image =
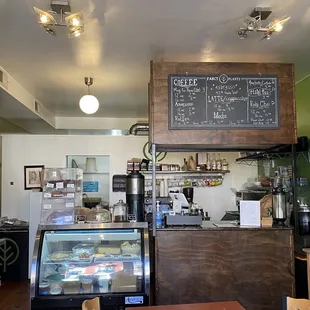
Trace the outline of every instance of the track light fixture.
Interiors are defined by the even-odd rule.
[[[78,37],[84,31],[84,27],[83,12],[73,13],[71,15],[71,8],[67,0],[52,0],[51,5],[51,10],[47,11],[42,10],[35,7],[34,6],[34,10],[37,16],[39,25],[42,25],[46,32],[53,35],[56,35],[55,26],[63,26],[67,27],[68,33],[68,38],[74,37]],[[56,15],[58,20],[55,19]]]
[[[239,28],[238,33],[241,40],[247,38],[249,33],[254,32],[260,32],[265,33],[261,40],[265,39],[269,40],[274,32],[279,32],[283,29],[283,25],[291,18],[289,17],[283,18],[283,19],[270,22],[265,26],[263,26],[263,21],[267,19],[272,12],[271,8],[265,7],[258,7],[253,10],[251,14],[245,18],[243,25]]]

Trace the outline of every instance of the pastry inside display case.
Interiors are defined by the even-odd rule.
[[[79,231],[75,230],[55,231],[45,231],[43,241],[38,279],[39,280],[38,291],[38,296],[55,295],[67,295],[101,293],[112,293],[143,292],[143,257],[141,249],[141,234],[139,230],[135,229],[128,229],[126,230],[97,230]]]

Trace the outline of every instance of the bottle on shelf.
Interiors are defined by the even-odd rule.
[[[206,169],[207,171],[211,171],[211,165],[210,154],[207,153],[206,155],[207,159],[206,164]]]
[[[162,214],[160,210],[159,201],[156,201],[156,210],[157,208],[156,215],[156,228],[162,228]]]
[[[220,153],[219,152],[216,160],[216,170],[221,171],[222,169],[222,161],[220,157]]]
[[[226,159],[223,159],[222,162],[222,170],[224,171],[228,171],[229,169],[229,165]]]
[[[163,178],[161,181],[160,179],[160,195],[158,196],[162,197],[165,197],[165,186]]]
[[[216,171],[217,170],[216,157],[215,153],[214,152],[212,157],[211,164],[211,169],[212,171]]]

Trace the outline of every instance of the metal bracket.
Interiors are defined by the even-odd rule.
[[[272,12],[271,8],[269,7],[256,7],[251,13],[249,16],[253,18],[260,16],[260,20],[266,20]]]
[[[69,2],[66,0],[52,0],[51,5],[51,9],[58,14],[65,13],[69,13],[71,12],[71,8]]]

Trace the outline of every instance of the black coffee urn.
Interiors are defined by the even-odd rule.
[[[127,175],[126,184],[126,202],[128,205],[128,217],[129,221],[144,222],[144,176],[138,171],[133,171]]]

